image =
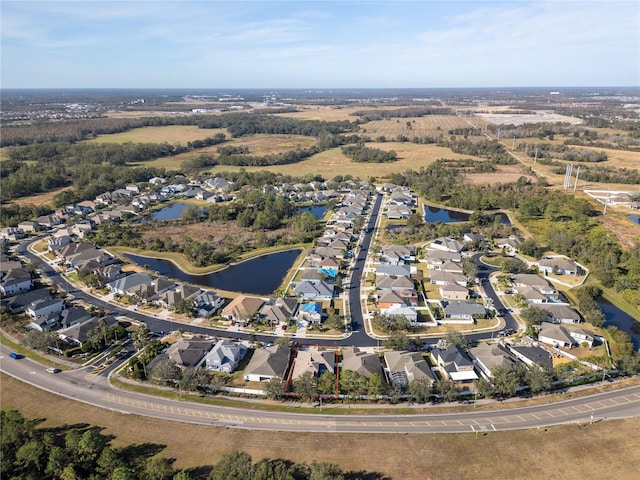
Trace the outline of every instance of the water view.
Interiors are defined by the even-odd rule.
[[[152,220],[161,221],[168,221],[180,219],[183,212],[186,209],[191,205],[187,203],[176,202],[161,209],[154,212],[148,217]]]
[[[328,209],[327,205],[312,205],[310,206],[300,207],[297,209],[297,213],[300,214],[305,212],[309,212],[314,214],[317,219],[322,219],[326,213]]]
[[[629,215],[629,218],[635,223],[639,225],[640,225],[640,215]]]
[[[604,298],[600,297],[597,302],[604,314],[606,319],[605,326],[615,326],[620,330],[628,334],[631,338],[635,350],[640,349],[640,323],[628,314],[624,312]]]
[[[440,207],[429,206],[425,205],[424,208],[424,220],[428,223],[438,223],[436,222],[449,223],[466,222],[470,220],[471,214],[448,209]],[[501,224],[510,225],[511,223],[508,217],[505,213],[497,213],[492,216],[498,219]]]
[[[200,275],[190,274],[182,270],[175,264],[168,260],[141,256],[133,254],[124,254],[128,259],[140,266],[146,267],[160,275],[211,288],[261,295],[270,295],[279,287],[288,271],[300,253],[299,248],[265,255],[230,266],[218,271]]]

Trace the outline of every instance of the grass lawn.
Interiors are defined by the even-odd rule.
[[[380,472],[392,480],[463,479],[522,479],[559,478],[559,471],[563,480],[581,480],[611,478],[624,480],[637,478],[637,453],[640,446],[640,418],[602,422],[591,425],[574,425],[535,430],[489,433],[477,437],[473,434],[414,434],[406,435],[264,432],[221,428],[166,421],[118,413],[72,401],[29,386],[3,374],[1,398],[3,409],[18,408],[28,418],[47,418],[42,427],[86,423],[104,427],[103,434],[116,436],[113,446],[150,443],[164,446],[161,456],[177,459],[173,467],[184,468],[210,465],[218,461],[223,454],[233,450],[243,450],[249,453],[255,462],[263,458],[280,458],[297,462],[326,461],[339,464],[344,471]]]

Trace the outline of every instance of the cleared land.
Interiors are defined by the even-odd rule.
[[[225,129],[201,129],[194,125],[172,125],[170,126],[146,127],[132,129],[129,131],[113,134],[100,135],[94,139],[88,141],[95,143],[123,143],[127,142],[140,143],[161,143],[165,142],[171,144],[181,143],[185,144],[190,141],[197,140],[201,140],[208,137],[212,137],[217,133],[227,133]]]
[[[31,204],[38,206],[48,205],[52,205],[54,196],[66,190],[72,189],[74,187],[65,187],[57,189],[48,192],[15,199],[9,203],[20,205],[24,205]]]
[[[436,137],[440,134],[448,136],[449,130],[460,128],[470,128],[469,124],[465,119],[455,115],[428,115],[420,117],[396,118],[372,121],[360,126],[360,131],[374,139],[381,135],[390,138],[395,138],[399,135],[404,135],[410,138],[427,136]]]
[[[234,449],[247,451],[255,461],[264,458],[280,458],[298,462],[327,461],[339,464],[344,471],[379,472],[394,480],[461,479],[520,479],[561,478],[571,480],[610,478],[624,480],[637,478],[637,462],[640,437],[636,434],[640,426],[640,418],[583,425],[562,426],[539,430],[489,433],[477,437],[473,434],[437,435],[320,434],[316,433],[301,434],[247,431],[178,423],[112,412],[69,400],[29,386],[2,374],[2,409],[17,408],[27,417],[48,419],[42,426],[70,425],[85,423],[104,427],[103,433],[117,436],[115,446],[147,443],[166,446],[160,455],[176,459],[175,468],[183,468],[210,465],[218,461],[221,455]],[[46,412],[42,410],[42,405],[47,405]]]

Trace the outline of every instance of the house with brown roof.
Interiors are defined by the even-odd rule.
[[[326,372],[335,373],[336,363],[337,365],[336,352],[334,349],[326,349],[316,346],[303,346],[298,349],[294,362],[291,379],[295,380],[310,371],[316,379]]]
[[[375,373],[382,373],[382,367],[379,356],[375,353],[369,353],[361,350],[356,347],[342,347],[342,353],[341,370],[347,370],[354,371],[368,378]]]
[[[260,298],[241,295],[232,300],[222,311],[222,315],[230,320],[235,321],[242,325],[246,325],[250,321],[255,318],[259,310],[264,303],[264,300]]]
[[[271,380],[273,378],[279,378],[284,379],[289,365],[290,349],[281,345],[274,345],[270,347],[255,350],[246,368],[245,368],[243,377],[245,381],[263,382]]]
[[[404,387],[414,380],[425,380],[431,385],[435,384],[436,379],[431,369],[422,355],[418,352],[396,351],[386,351],[384,355],[385,371],[390,384]]]

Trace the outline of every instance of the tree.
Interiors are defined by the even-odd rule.
[[[457,391],[454,382],[448,379],[442,379],[436,381],[433,388],[434,393],[436,393],[444,397],[448,402],[454,401],[457,396]]]
[[[162,457],[153,457],[146,462],[144,472],[144,478],[148,480],[168,480],[172,478],[174,474],[173,468],[169,459]]]
[[[313,461],[310,466],[310,473],[308,479],[311,480],[344,480],[344,475],[339,466],[330,463]]]
[[[188,471],[184,470],[180,470],[173,476],[172,480],[193,480],[193,478]]]
[[[272,461],[265,459],[263,459],[254,466],[253,476],[250,480],[296,480],[286,463],[282,461]]]
[[[543,367],[533,367],[526,371],[524,378],[525,383],[528,385],[532,394],[536,394],[541,392],[550,390],[552,387],[552,382],[554,377],[554,373],[552,369]]]
[[[321,394],[325,394],[334,395],[336,392],[336,377],[333,372],[327,371],[320,376],[318,380],[318,392]]]
[[[272,399],[279,400],[284,397],[286,382],[285,380],[279,377],[273,377],[265,383],[263,390],[267,397]]]
[[[179,369],[174,361],[169,358],[155,362],[149,373],[149,377],[160,383],[174,385],[180,378],[181,374]]]
[[[410,340],[408,336],[401,332],[392,332],[384,342],[384,347],[394,350],[406,350],[410,344]]]
[[[17,461],[25,471],[36,473],[41,472],[43,468],[44,454],[44,445],[39,441],[34,439],[20,446],[16,452],[16,459]]]
[[[228,480],[251,479],[253,471],[251,456],[245,452],[234,451],[222,456],[221,460],[216,464],[209,475],[209,479],[214,480]]]
[[[480,378],[476,383],[477,392],[481,395],[486,398],[491,396],[494,394],[495,390],[494,386],[488,381],[484,378]]]
[[[387,392],[388,386],[382,374],[378,373],[373,373],[369,378],[368,383],[368,387],[367,394],[371,397],[375,397],[383,395]]]
[[[108,442],[107,438],[94,429],[89,429],[83,433],[78,443],[78,450],[77,461],[84,466],[89,467],[93,465],[99,457],[106,446]]]
[[[532,305],[530,305],[520,310],[520,315],[521,317],[529,327],[540,325],[540,323],[550,315],[543,309]]]
[[[51,347],[55,345],[55,341],[51,333],[47,332],[43,332],[33,329],[29,329],[24,336],[21,342],[26,346],[33,349],[43,351],[47,351]]]
[[[420,403],[424,403],[429,400],[432,392],[432,388],[431,381],[424,379],[415,379],[409,382],[407,390],[409,397],[412,401]]]
[[[368,391],[368,379],[362,375],[355,371],[349,370],[343,370],[340,375],[339,380],[339,388],[341,393],[350,396],[359,396],[366,395]]]
[[[492,369],[492,382],[494,385],[498,394],[503,397],[512,397],[516,392],[518,387],[523,384],[524,367],[522,367],[518,364],[511,366],[498,366]]]
[[[463,350],[466,350],[468,344],[467,340],[463,334],[457,331],[451,331],[446,332],[444,339],[448,347],[454,346],[458,347]]]
[[[305,372],[304,374],[293,381],[293,389],[296,394],[306,397],[312,397],[318,394],[317,381],[313,373],[309,372]]]

